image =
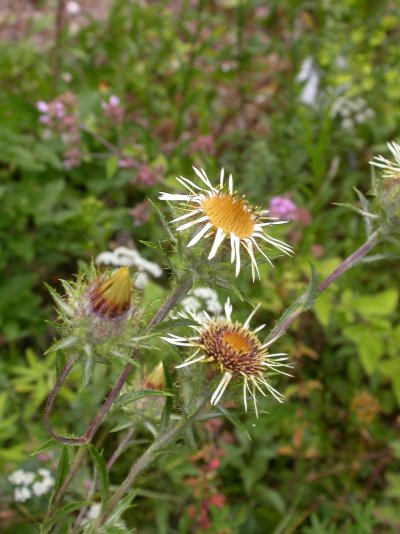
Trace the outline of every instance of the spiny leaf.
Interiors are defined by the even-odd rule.
[[[222,406],[218,405],[217,407],[220,412],[235,426],[239,428],[245,434],[247,438],[251,441],[251,437],[247,430],[241,422],[233,413],[228,411],[227,409]]]
[[[164,406],[161,419],[159,432],[160,434],[164,432],[168,425],[173,406],[173,401],[172,397],[167,397],[165,400]],[[163,368],[164,372],[165,384],[167,390],[173,388],[173,381],[165,361],[163,361]]]
[[[63,506],[55,512],[49,520],[44,524],[44,528],[51,526],[54,523],[58,521],[68,514],[84,507],[90,506],[92,503],[89,501],[74,501],[76,502],[69,503]]]
[[[62,484],[68,472],[70,463],[70,447],[63,445],[60,457],[58,463],[58,467],[56,475],[55,483],[51,497],[50,502],[52,502],[54,498]]]
[[[68,316],[70,316],[73,314],[73,310],[69,307],[65,301],[52,287],[45,283],[46,287],[56,304],[59,309]]]
[[[109,497],[109,485],[107,468],[102,453],[96,449],[90,442],[87,446],[90,455],[94,463],[99,476],[100,484],[101,498],[103,509]]]
[[[57,448],[62,446],[62,443],[58,441],[53,439],[50,439],[47,441],[42,445],[36,449],[31,453],[31,456],[35,456],[41,453],[51,449]]]
[[[133,391],[119,396],[114,402],[112,408],[113,413],[117,409],[122,407],[130,403],[145,397],[152,396],[172,396],[172,393],[166,391],[156,390],[141,390],[139,391]]]

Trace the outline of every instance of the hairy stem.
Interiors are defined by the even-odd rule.
[[[133,368],[133,364],[129,363],[123,369],[117,381],[88,427],[84,435],[79,438],[73,438],[67,443],[74,443],[83,444],[91,442],[104,417],[120,392],[129,374]],[[149,323],[146,329],[147,331],[161,322],[167,315],[175,305],[190,289],[193,283],[193,276],[190,274],[186,274],[177,286],[161,308],[156,313]],[[59,504],[77,470],[84,455],[86,447],[79,447],[78,451],[63,483],[54,497],[51,508],[46,515],[46,519],[50,518],[55,507]],[[58,391],[71,369],[65,366],[49,397],[50,401],[46,415],[46,421],[48,421],[53,403]],[[133,360],[137,354],[136,349],[132,355]],[[58,437],[53,431],[53,437],[58,440]],[[65,439],[60,440],[65,443]]]
[[[97,528],[104,524],[107,519],[118,503],[129,490],[136,479],[154,460],[160,450],[172,442],[182,434],[186,428],[192,424],[206,403],[206,399],[200,399],[191,415],[182,418],[176,425],[165,432],[156,439],[136,462],[118,489],[111,498],[106,508],[94,524],[92,528],[92,533],[96,532]]]
[[[347,270],[359,262],[379,241],[379,231],[374,231],[370,236],[365,243],[349,256],[325,279],[320,283],[317,289],[317,294],[321,293]],[[269,338],[271,340],[278,338],[287,330],[290,325],[304,310],[300,308],[277,325],[270,333]]]

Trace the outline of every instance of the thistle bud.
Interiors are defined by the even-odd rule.
[[[156,366],[155,366],[151,372],[144,379],[142,385],[144,390],[145,389],[161,390],[165,387],[165,382],[164,371],[162,361]]]
[[[108,278],[97,282],[91,291],[89,299],[91,306],[93,312],[102,317],[110,319],[121,317],[129,310],[131,299],[131,282],[128,267],[122,267],[117,270]]]

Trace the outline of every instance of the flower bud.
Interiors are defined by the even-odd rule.
[[[98,281],[90,292],[90,302],[92,311],[100,316],[108,319],[121,317],[129,310],[131,299],[131,281],[128,267],[122,267],[117,270],[107,279]]]
[[[145,377],[142,384],[144,390],[145,389],[161,390],[165,387],[165,382],[164,371],[162,361],[156,366],[154,367],[150,374]]]

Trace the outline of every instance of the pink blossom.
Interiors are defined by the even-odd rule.
[[[132,217],[134,226],[139,226],[148,221],[149,215],[149,205],[147,201],[144,201],[137,204],[129,211],[129,215]]]
[[[276,196],[271,198],[269,207],[271,216],[276,217],[280,219],[294,220],[293,218],[297,209],[297,207],[289,198],[280,196]]]
[[[49,107],[47,103],[43,101],[38,101],[36,104],[36,106],[37,110],[41,113],[47,113],[49,109]]]

